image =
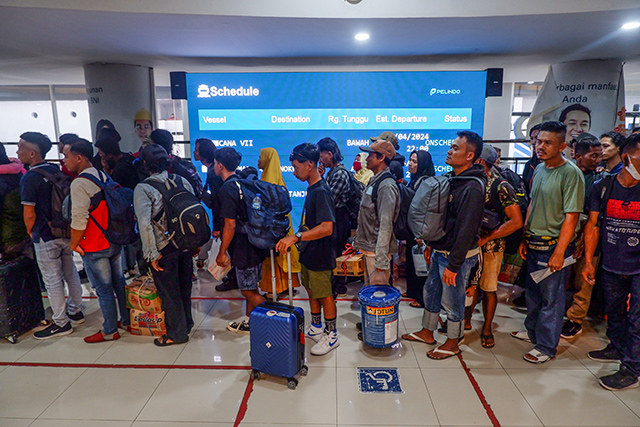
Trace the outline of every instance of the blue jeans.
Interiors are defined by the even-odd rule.
[[[447,338],[456,339],[463,336],[463,326],[466,288],[471,270],[478,260],[478,255],[467,258],[462,265],[457,273],[454,286],[445,285],[442,281],[443,272],[449,264],[448,256],[441,252],[433,251],[431,259],[431,266],[429,274],[425,283],[423,296],[425,305],[422,322],[425,329],[435,331],[438,325],[439,314],[443,307],[447,316]]]
[[[556,355],[557,347],[559,343],[565,309],[565,292],[571,270],[570,266],[566,267],[559,271],[555,272],[537,284],[531,277],[531,273],[548,267],[537,264],[538,262],[547,264],[555,249],[555,244],[547,251],[528,249],[526,258],[527,268],[526,288],[525,297],[527,309],[527,315],[524,324],[535,349],[551,357]],[[564,255],[565,259],[574,252],[573,245],[569,245]]]
[[[37,262],[43,277],[53,314],[52,319],[56,325],[61,327],[66,325],[69,321],[67,313],[74,314],[82,311],[82,288],[80,279],[72,258],[72,252],[69,246],[70,239],[57,238],[46,242],[42,240],[34,244]],[[65,300],[64,283],[67,283],[69,298]]]
[[[107,249],[96,252],[87,252],[83,257],[86,272],[89,280],[92,286],[96,291],[100,308],[103,316],[102,332],[107,335],[113,334],[117,331],[118,309],[120,313],[120,319],[123,326],[130,325],[129,315],[129,311],[126,307],[125,284],[122,265],[122,246],[113,244]]]
[[[602,274],[602,282],[605,298],[605,313],[607,317],[607,336],[620,355],[622,363],[638,376],[640,373],[640,274],[624,276],[609,272],[603,269]]]

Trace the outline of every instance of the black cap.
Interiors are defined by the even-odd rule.
[[[139,157],[145,162],[149,164],[156,164],[163,159],[169,160],[169,157],[165,149],[161,146],[157,144],[147,144],[139,153]]]

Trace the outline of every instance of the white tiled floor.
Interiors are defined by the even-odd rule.
[[[391,349],[372,349],[358,340],[354,324],[360,320],[359,305],[351,300],[338,301],[338,322],[341,346],[322,358],[308,355],[309,375],[301,378],[298,388],[291,392],[282,379],[268,378],[253,382],[245,412],[241,408],[249,382],[250,369],[249,338],[225,331],[226,322],[243,317],[245,307],[238,291],[219,294],[207,272],[199,272],[193,302],[195,326],[188,344],[157,349],[149,337],[138,337],[123,333],[119,341],[93,345],[86,345],[81,339],[97,331],[102,323],[96,299],[87,299],[85,310],[87,321],[77,327],[71,336],[38,342],[29,335],[22,336],[16,345],[0,340],[0,427],[168,427],[172,426],[211,427],[234,426],[239,422],[243,426],[335,426],[493,426],[492,421],[457,357],[435,362],[425,355],[432,346],[404,341]],[[615,370],[618,365],[593,362],[585,356],[587,351],[605,346],[604,323],[586,324],[583,333],[573,342],[562,341],[557,359],[538,366],[523,362],[522,355],[531,348],[529,344],[509,338],[509,332],[521,328],[525,313],[511,305],[500,303],[496,317],[496,347],[490,351],[481,347],[478,331],[482,321],[481,313],[474,314],[474,329],[466,333],[462,356],[500,425],[504,427],[579,426],[640,426],[640,391],[608,392],[597,385],[597,377]],[[359,392],[356,377],[356,367],[398,367],[404,394],[363,394]],[[401,302],[400,334],[420,329],[422,311]],[[308,312],[305,292],[301,290],[296,302]],[[351,296],[357,293],[357,287],[350,290]]]

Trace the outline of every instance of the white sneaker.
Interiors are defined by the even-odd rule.
[[[305,334],[308,337],[315,342],[318,343],[324,334],[324,331],[322,325],[318,326],[311,324],[307,330]]]
[[[333,331],[328,333],[324,333],[320,341],[311,348],[310,353],[313,355],[319,356],[324,355],[328,353],[339,346],[338,336],[337,331]]]

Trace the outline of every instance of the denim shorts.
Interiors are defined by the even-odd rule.
[[[262,263],[258,264],[258,265],[244,269],[236,268],[236,273],[238,286],[239,290],[257,290],[262,277]]]

